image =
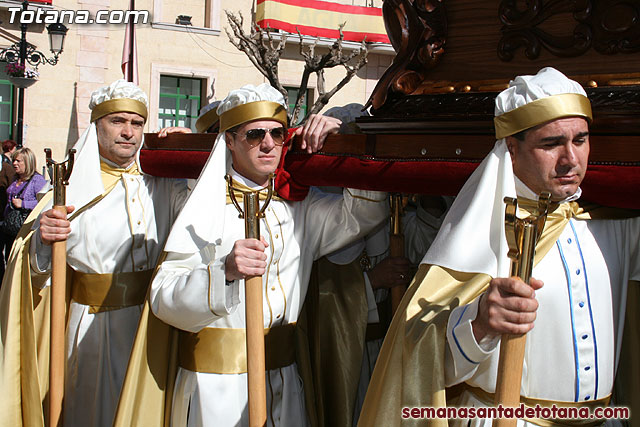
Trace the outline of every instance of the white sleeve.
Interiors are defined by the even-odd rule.
[[[387,193],[372,191],[344,189],[342,198],[338,195],[323,193],[313,187],[304,202],[306,213],[305,230],[308,236],[307,242],[314,244],[316,249],[315,258],[316,259],[340,249],[358,238],[363,237],[384,220],[389,214]]]
[[[475,339],[471,323],[477,316],[479,297],[472,302],[467,305],[460,306],[452,310],[448,321],[446,335],[447,340],[445,363],[445,382],[447,387],[463,382],[473,376],[479,365],[489,357],[495,350],[500,340],[499,336],[492,339],[483,339],[479,344]]]
[[[173,179],[172,182],[171,197],[172,219],[172,223],[173,223],[182,209],[184,205],[189,194],[189,188],[188,190],[187,180],[183,179]]]
[[[216,319],[225,316],[234,312],[240,302],[239,295],[240,281],[226,282],[225,277],[224,265],[226,257],[214,258],[215,251],[208,247],[199,253],[192,254],[168,253],[158,270],[151,286],[150,300],[152,309],[155,315],[163,321],[180,329],[192,332],[198,332]]]

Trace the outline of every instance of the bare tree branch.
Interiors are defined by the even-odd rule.
[[[243,28],[243,18],[241,12],[238,12],[238,16],[227,10],[225,10],[228,22],[233,32],[233,36],[226,27],[225,30],[232,44],[239,50],[245,53],[254,66],[264,75],[272,86],[280,91],[287,101],[287,91],[280,83],[278,75],[278,62],[286,46],[286,38],[283,37],[276,46],[268,27],[266,30],[260,28],[256,25],[252,26],[250,34],[246,33]]]
[[[319,98],[309,110],[303,121],[307,119],[310,114],[315,114],[322,110],[332,96],[349,82],[358,71],[361,68],[367,63],[368,50],[365,41],[363,41],[359,50],[351,52],[348,56],[344,54],[342,45],[344,38],[343,30],[344,24],[339,27],[340,37],[333,44],[327,54],[321,56],[314,54],[315,43],[308,51],[303,54],[305,61],[305,72],[309,73],[314,72],[317,77],[317,87]],[[328,68],[332,68],[339,65],[344,66],[346,70],[346,75],[335,87],[328,92],[325,89],[325,83],[324,70]],[[356,57],[356,62],[353,66],[348,64]]]
[[[307,93],[308,81],[312,71],[305,66],[302,76],[293,110],[290,113],[290,122],[293,124],[297,123],[297,120],[301,110],[305,94]],[[305,52],[303,41],[304,43],[304,40],[302,35],[298,29],[299,45],[299,53],[305,60],[305,62],[313,59],[315,48],[318,42],[316,37],[312,43]]]
[[[357,72],[361,68],[367,63],[367,51],[365,50],[363,54],[354,66],[345,65],[345,69],[347,70],[347,74],[333,89],[319,97],[312,107],[308,112],[303,121],[307,119],[310,114],[315,114],[321,111],[328,102],[332,96],[349,82]],[[317,80],[321,80],[319,76]]]
[[[300,43],[299,52],[305,63],[298,92],[293,110],[289,114],[290,123],[295,123],[300,113],[311,74],[315,73],[317,80],[318,99],[307,113],[304,120],[311,114],[318,113],[335,93],[347,84],[353,77],[367,62],[368,49],[364,40],[359,50],[346,54],[343,50],[344,37],[343,30],[344,23],[339,26],[339,37],[324,55],[316,54],[318,38],[314,39],[312,43],[306,45],[302,35],[298,30],[298,35]],[[283,55],[286,45],[286,34],[283,34],[277,44],[269,28],[263,29],[254,24],[249,34],[244,31],[242,14],[238,11],[238,16],[229,11],[225,10],[231,30],[224,28],[232,44],[239,50],[245,53],[251,62],[267,79],[271,85],[280,91],[288,103],[288,92],[280,82],[278,74],[279,59]],[[324,69],[340,66],[345,67],[346,75],[329,93],[325,89],[325,80]]]

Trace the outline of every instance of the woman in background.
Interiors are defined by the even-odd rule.
[[[46,182],[44,177],[36,172],[36,159],[33,151],[26,147],[24,147],[15,151],[12,156],[13,166],[16,173],[16,180],[11,183],[7,189],[7,202],[4,211],[4,217],[7,221],[10,210],[16,210],[31,211],[36,206],[38,201],[36,195],[44,186]],[[4,233],[3,239],[5,243],[5,260],[8,259],[11,247],[16,236]]]

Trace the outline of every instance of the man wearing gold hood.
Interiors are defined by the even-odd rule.
[[[51,209],[51,198],[48,193],[27,223],[34,225],[23,227],[14,247],[0,297],[0,311],[3,334],[0,346],[0,426],[44,426],[43,405],[48,389],[48,298],[52,242],[66,240],[70,282],[66,346],[66,366],[63,422],[65,426],[111,426],[144,300],[152,273],[173,223],[187,196],[186,181],[155,177],[142,173],[138,160],[147,114],[147,95],[137,86],[121,79],[93,92],[90,99],[91,124],[74,146],[77,153],[67,189],[67,216]]]
[[[278,197],[271,200],[260,223],[261,239],[245,239],[244,222],[229,198],[224,177],[228,173],[237,188],[265,191],[270,175],[275,172],[282,156],[286,136],[287,116],[283,95],[267,83],[258,86],[248,85],[231,92],[219,105],[220,131],[211,154],[167,241],[166,256],[157,271],[150,290],[149,304],[155,316],[179,332],[176,371],[171,371],[172,355],[158,339],[163,328],[151,314],[141,322],[116,420],[116,425],[229,426],[248,426],[245,326],[244,279],[248,276],[262,276],[264,329],[270,331],[266,336],[266,372],[267,426],[304,426],[308,424],[304,395],[296,363],[294,331],[306,293],[313,260],[333,251],[366,234],[388,216],[386,193],[345,189],[342,195],[326,194],[312,188],[302,201],[289,202]],[[336,120],[319,119],[299,130],[309,152],[320,149],[328,133],[337,131]],[[159,365],[169,365],[168,372]],[[270,342],[274,335],[281,338]]]
[[[402,407],[493,406],[501,333],[527,333],[520,401],[530,406],[600,406],[609,404],[620,354],[627,297],[636,291],[637,284],[628,287],[629,281],[640,279],[640,219],[624,213],[586,204],[579,200],[589,153],[589,124],[592,119],[590,103],[582,87],[553,68],[544,68],[534,76],[519,76],[496,98],[496,145],[466,183],[454,203],[402,303],[385,340],[367,395],[359,426],[425,425],[425,419],[403,419]],[[517,278],[509,278],[510,267],[504,222],[504,196],[517,197],[520,208],[526,210],[542,191],[550,191],[552,203],[543,233],[537,245],[531,288]],[[457,398],[447,401],[444,389],[457,385]],[[548,425],[548,420],[528,419],[518,423]],[[492,420],[472,418],[471,425],[488,425]],[[447,419],[431,419],[432,424],[447,424]],[[451,420],[454,425],[468,420]]]

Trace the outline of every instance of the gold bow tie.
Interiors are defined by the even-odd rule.
[[[575,201],[562,203],[552,202],[549,205],[549,211],[546,218],[552,217],[560,219],[569,219],[573,217],[581,219],[588,219],[587,213],[594,207],[585,206]],[[517,200],[518,203],[519,217],[524,218],[535,213],[538,206],[538,201],[519,197]]]
[[[122,168],[114,167],[110,165],[103,161],[101,161],[100,164],[101,171],[104,173],[115,176],[120,177],[125,173],[133,175],[141,175],[136,162],[134,162],[127,168]]]
[[[552,202],[550,205],[543,232],[536,246],[536,259],[540,260],[555,243],[571,218],[579,220],[614,219],[623,219],[640,215],[640,211],[627,210],[615,208],[605,207],[586,202],[578,201],[572,201],[573,202],[557,203]],[[537,201],[522,198],[518,198],[519,217],[523,218],[532,214],[537,209]]]
[[[141,175],[136,162],[127,168],[122,168],[114,167],[110,165],[105,162],[101,161],[100,163],[101,175],[104,187],[106,189],[112,188],[121,178],[124,173],[132,175]]]
[[[596,219],[624,219],[638,216],[640,212],[633,210],[607,207],[579,200],[570,202],[559,203],[555,202],[550,203],[547,221],[567,220],[574,218],[581,220]],[[535,212],[538,201],[522,198],[518,198],[519,217],[523,218]]]
[[[251,188],[234,180],[233,179],[232,184],[233,188],[238,192],[243,193],[247,193],[256,192],[257,190]],[[259,200],[264,202],[267,198],[268,192],[269,191],[265,188],[259,190]],[[280,197],[274,192],[272,196],[272,200],[282,201],[285,200]],[[227,190],[226,200],[226,204],[232,204],[231,197]],[[242,203],[243,199],[240,194],[236,194],[236,199],[238,203]]]

